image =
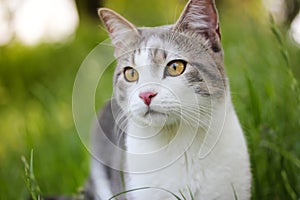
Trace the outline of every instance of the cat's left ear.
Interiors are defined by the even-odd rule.
[[[139,37],[140,37],[139,33],[137,29],[133,24],[128,21],[123,17],[117,13],[112,10],[105,8],[101,8],[99,9],[98,10],[98,14],[100,18],[104,24],[112,40],[112,42],[116,48],[117,49],[126,49],[126,44]]]
[[[191,31],[202,35],[208,38],[209,40],[214,41],[220,41],[221,38],[219,26],[218,15],[214,0],[190,0],[187,4],[184,10],[179,19],[176,23],[173,29],[175,31]]]

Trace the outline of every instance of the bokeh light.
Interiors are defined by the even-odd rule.
[[[79,21],[77,10],[73,0],[28,0],[24,1],[14,0],[2,1],[2,5],[0,11],[0,20],[1,24],[0,33],[0,45],[3,45],[7,43],[15,36],[15,38],[28,45],[34,45],[42,41],[45,42],[57,42],[65,39],[71,36],[76,29]]]

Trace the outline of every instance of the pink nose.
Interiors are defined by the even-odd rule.
[[[158,94],[154,92],[143,92],[139,94],[139,96],[144,102],[147,106],[149,106],[153,97],[154,97]]]

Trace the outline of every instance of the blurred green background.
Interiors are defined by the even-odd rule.
[[[138,26],[155,26],[173,23],[180,14],[186,2],[185,0],[153,0],[149,1],[133,0],[109,0],[101,2],[76,1],[80,15],[80,22],[74,34],[65,40],[53,43],[45,41],[29,46],[14,38],[6,44],[0,47],[0,199],[27,199],[29,195],[24,179],[24,165],[21,161],[21,156],[29,157],[32,148],[34,152],[34,161],[33,165],[37,181],[44,195],[61,194],[74,194],[84,182],[89,173],[89,155],[76,133],[72,115],[72,89],[76,74],[83,60],[96,45],[107,38],[104,28],[99,28],[100,22],[97,18],[95,6],[104,6],[114,9]],[[296,11],[290,16],[286,12],[286,19],[272,23],[270,19],[270,14],[259,0],[244,1],[232,0],[218,0],[217,5],[219,10],[226,68],[230,80],[233,100],[247,139],[251,158],[253,176],[252,199],[289,199],[298,200],[300,196],[300,95],[299,87],[300,71],[300,47],[291,39],[289,31],[291,23],[299,10],[299,1],[294,1]],[[111,79],[113,68],[106,70],[104,80],[105,84],[96,97],[97,109],[111,96]],[[292,13],[291,9],[285,9]]]

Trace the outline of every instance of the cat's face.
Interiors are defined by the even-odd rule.
[[[100,10],[100,16],[105,23],[109,31],[116,49],[117,66],[115,71],[114,82],[114,97],[128,118],[132,119],[140,125],[153,126],[160,126],[176,124],[180,122],[185,122],[191,125],[201,122],[208,123],[207,119],[210,115],[213,108],[212,103],[223,99],[226,91],[225,86],[226,80],[223,65],[222,51],[219,41],[218,25],[216,23],[213,32],[206,27],[211,25],[204,22],[205,20],[197,26],[196,22],[193,23],[191,17],[195,17],[199,22],[199,16],[195,15],[194,10],[198,5],[193,6],[193,1],[191,1],[177,23],[172,26],[168,26],[152,28],[142,28],[138,29],[123,18],[110,10]],[[194,4],[198,3],[202,1],[195,1]],[[214,7],[209,8],[215,11]]]
[[[216,64],[208,51],[205,38],[198,38],[190,39],[189,37],[172,32],[169,27],[163,27],[154,29],[140,29],[140,34],[149,35],[142,40],[136,40],[134,47],[118,57],[118,64],[116,70],[114,82],[115,82],[114,92],[116,100],[127,114],[135,121],[142,124],[155,126],[157,125],[177,123],[181,120],[183,111],[187,109],[195,110],[200,109],[198,105],[202,106],[205,112],[210,112],[212,97],[218,95],[222,96],[224,91],[219,88],[224,88],[223,81]],[[218,84],[217,88],[212,84]],[[192,115],[192,111],[188,114]]]

